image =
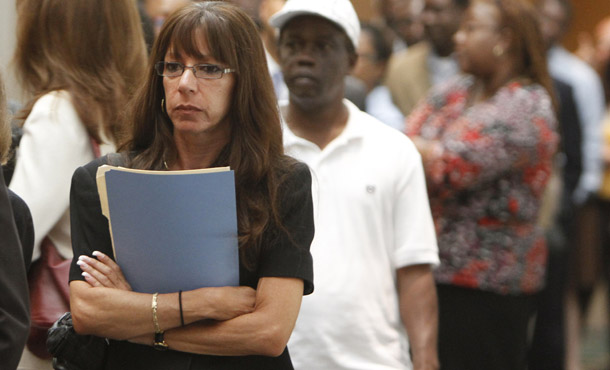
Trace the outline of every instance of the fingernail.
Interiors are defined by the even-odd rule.
[[[85,264],[79,257],[79,260],[75,263],[80,266],[85,265]]]
[[[91,254],[94,256],[98,257],[102,257],[103,255],[102,253],[98,251],[95,251]]]
[[[86,278],[89,277],[91,277],[90,274],[89,274],[86,272],[82,272],[82,276]]]

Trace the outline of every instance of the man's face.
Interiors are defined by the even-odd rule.
[[[349,42],[344,32],[331,22],[323,18],[315,16],[301,16],[290,21],[282,28],[279,45],[279,55],[280,63],[286,84],[290,92],[290,101],[305,110],[317,109],[343,98],[344,90],[344,79],[355,62],[355,55],[349,52],[347,46]]]
[[[382,5],[382,11],[386,22],[391,29],[408,45],[414,44],[422,40],[424,36],[423,31],[423,26],[420,17],[421,6],[418,12],[412,2],[417,0],[385,0]]]
[[[547,47],[550,47],[559,41],[559,40],[563,34],[566,18],[565,9],[555,0],[543,0],[538,2],[537,6],[541,30],[544,41]]]
[[[435,51],[441,56],[449,56],[453,51],[453,36],[459,27],[464,9],[461,8],[455,4],[454,0],[426,0],[422,16],[426,36],[431,43]]]

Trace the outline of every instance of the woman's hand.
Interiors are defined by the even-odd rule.
[[[256,291],[249,287],[243,285],[238,287],[201,288],[195,291],[204,294],[209,304],[206,305],[206,311],[203,318],[222,321],[231,319],[254,311],[256,299]],[[183,298],[190,299],[200,297],[199,294],[192,295],[183,293]],[[191,304],[185,304],[185,307],[201,307],[194,302]]]
[[[101,252],[96,251],[92,254],[97,258],[93,258],[83,255],[79,256],[77,263],[83,272],[82,274],[87,283],[93,287],[103,287],[114,288],[129,291],[133,290],[126,280],[119,266],[110,258]]]

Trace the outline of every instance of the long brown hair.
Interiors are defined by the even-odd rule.
[[[511,47],[517,58],[521,63],[522,71],[522,75],[537,83],[545,88],[551,97],[554,97],[554,90],[548,70],[546,55],[546,50],[539,25],[536,11],[532,4],[526,0],[489,0],[490,3],[495,5],[499,10],[501,17],[500,21],[502,25],[509,28],[514,34]]]
[[[22,119],[27,118],[36,100],[47,93],[63,89],[70,93],[72,103],[79,117],[92,137],[100,141],[99,132],[101,127],[109,138],[116,140],[119,135],[120,123],[120,114],[125,103],[132,94],[146,63],[146,51],[137,8],[134,0],[17,0],[17,44],[14,59],[18,78],[24,89],[32,97],[18,117]]]
[[[133,133],[131,141],[121,149],[131,152],[131,167],[147,169],[162,169],[164,158],[172,158],[177,154],[173,136],[173,124],[161,106],[164,98],[163,79],[154,71],[154,62],[163,61],[169,47],[183,55],[200,56],[198,38],[204,37],[214,58],[235,70],[235,85],[228,115],[231,133],[229,142],[214,164],[221,166],[229,166],[235,170],[239,239],[242,262],[252,270],[257,264],[263,233],[272,224],[280,226],[276,202],[276,189],[292,163],[283,153],[282,135],[278,107],[267,65],[264,50],[255,25],[248,15],[237,7],[229,3],[216,1],[189,4],[176,12],[167,19],[153,47],[147,70],[147,78],[134,99],[130,118],[133,124]]]

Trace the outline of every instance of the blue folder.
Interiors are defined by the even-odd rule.
[[[116,260],[134,291],[146,293],[167,293],[190,290],[204,287],[239,286],[239,267],[234,172],[224,168],[219,172],[197,171],[142,171],[102,165],[98,171],[98,186],[103,211],[109,221]]]

